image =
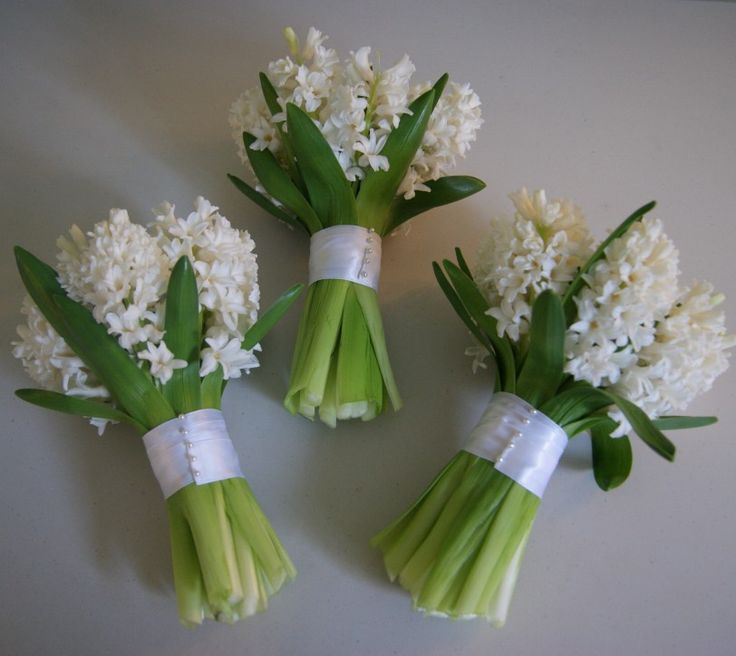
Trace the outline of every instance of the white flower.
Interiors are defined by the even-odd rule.
[[[163,341],[159,344],[155,345],[149,342],[146,346],[146,350],[140,351],[137,355],[138,359],[150,362],[150,372],[162,385],[170,380],[175,369],[183,368],[187,366],[187,362],[182,359],[176,359]]]
[[[243,339],[233,338],[224,330],[213,330],[211,336],[204,339],[209,347],[203,349],[201,354],[202,362],[199,375],[203,377],[221,367],[223,371],[223,378],[226,380],[230,378],[240,378],[242,371],[249,372],[250,369],[258,366],[258,361],[253,352],[244,350],[241,343]]]
[[[81,398],[92,398],[103,401],[110,401],[109,391],[97,381],[81,360],[58,334],[43,316],[31,298],[26,296],[23,301],[21,311],[27,318],[26,323],[18,326],[17,330],[20,340],[13,342],[13,355],[20,360],[29,376],[43,388]]]
[[[565,199],[548,200],[544,190],[537,190],[531,195],[523,188],[510,196],[517,210],[513,218],[503,216],[492,219],[489,237],[482,242],[474,275],[475,282],[491,307],[489,314],[496,319],[499,337],[505,334],[515,340],[528,332],[532,304],[540,292],[548,288],[561,294],[577,272],[593,252],[592,239],[585,218],[580,209]]]
[[[636,362],[623,373],[613,390],[641,407],[651,418],[681,412],[698,396],[710,390],[716,378],[728,369],[729,350],[736,345],[736,336],[726,333],[724,314],[718,307],[723,300],[722,295],[714,295],[712,285],[705,282],[696,282],[680,294],[664,319],[657,323],[654,340],[637,352]],[[620,412],[610,413],[620,424],[617,434],[626,434],[630,428]]]
[[[388,170],[389,166],[389,162],[387,158],[379,154],[387,139],[387,135],[377,136],[376,131],[371,129],[368,137],[361,135],[357,135],[357,140],[353,147],[355,151],[363,153],[358,160],[358,164],[363,167],[369,167],[374,170]]]
[[[59,237],[58,270],[60,281],[70,297],[87,305],[98,322],[105,323],[107,315],[116,315],[120,318],[116,325],[119,330],[110,330],[115,334],[119,334],[121,346],[129,350],[140,340],[133,330],[134,314],[139,321],[150,321],[155,315],[155,308],[166,288],[171,262],[143,226],[131,223],[126,211],[113,209],[108,220],[96,224],[85,237],[75,225],[70,231],[70,238]],[[147,339],[160,339],[160,334],[153,330],[147,333]]]
[[[422,143],[415,156],[400,189],[406,198],[412,198],[416,191],[424,191],[428,189],[424,183],[442,176],[455,166],[457,158],[465,157],[483,121],[481,117],[480,101],[477,95],[468,84],[461,85],[451,81],[447,85],[430,118]],[[410,96],[412,100],[431,88],[429,84],[415,86]]]
[[[678,253],[670,239],[665,235],[660,221],[646,217],[629,229],[626,234],[612,242],[606,250],[605,257],[596,263],[585,279],[587,286],[582,289],[574,299],[578,309],[578,321],[569,327],[566,347],[568,360],[566,371],[597,386],[616,384],[622,371],[636,362],[636,354],[654,341],[658,324],[666,315],[677,295]]]
[[[293,102],[309,114],[329,144],[349,181],[362,180],[367,170],[387,170],[390,164],[387,158],[379,154],[388,133],[398,126],[402,115],[410,113],[409,103],[432,85],[410,85],[415,68],[408,55],[404,55],[392,66],[384,70],[371,61],[371,47],[358,47],[342,64],[334,50],[323,46],[326,36],[310,27],[303,49],[299,47],[298,39],[292,29],[284,32],[292,54],[271,62],[267,67],[269,79],[275,90],[282,110],[271,116],[259,86],[246,90],[230,107],[229,120],[240,157],[253,175],[243,145],[243,131],[251,134],[256,138],[251,147],[255,150],[270,149],[279,159],[284,157],[280,135],[276,126],[286,121],[285,106]],[[429,191],[425,183],[446,174],[458,158],[465,155],[481,124],[479,99],[469,86],[449,83],[430,118],[425,137],[400,187],[400,193],[410,199],[417,191]]]
[[[203,359],[215,358],[222,361],[229,377],[239,377],[242,371],[258,365],[252,352],[237,354],[234,349],[257,318],[259,291],[254,243],[247,232],[236,230],[206,198],[197,197],[194,210],[184,218],[176,217],[174,205],[165,202],[158,208],[151,232],[140,225],[132,224],[125,210],[112,210],[108,220],[98,223],[85,235],[76,225],[59,241],[59,279],[69,296],[82,303],[132,357],[148,366],[152,375],[162,384],[170,380],[174,370],[186,366],[186,361],[175,358],[163,341],[166,297],[170,271],[181,256],[187,256],[192,262],[203,319],[203,331],[207,338],[217,338],[217,343],[204,349]],[[110,395],[45,319],[30,299],[25,299],[22,310],[27,317],[26,323],[18,327],[19,341],[14,342],[14,355],[20,359],[31,377],[43,387],[74,396],[110,400]],[[107,422],[96,419],[92,422],[101,429]]]

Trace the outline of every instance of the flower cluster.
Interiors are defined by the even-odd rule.
[[[697,396],[711,388],[713,382],[728,366],[729,349],[736,345],[736,336],[726,333],[724,314],[717,306],[723,299],[708,283],[696,282],[684,290],[678,284],[678,253],[659,220],[645,217],[608,245],[603,255],[583,277],[585,284],[573,299],[577,308],[576,319],[568,328],[566,339],[566,372],[595,386],[609,388],[642,408],[651,419],[684,409]],[[491,220],[491,236],[482,244],[474,277],[491,308],[489,312],[497,321],[498,333],[517,341],[528,332],[533,301],[541,291],[548,288],[563,295],[572,279],[593,252],[591,235],[583,214],[567,200],[547,201],[543,190],[531,195],[524,189],[511,196],[517,211],[513,219],[502,217]],[[612,410],[610,415],[620,424],[614,435],[625,435],[631,428],[619,410]],[[486,354],[473,349],[477,365]]]
[[[371,61],[371,47],[360,47],[342,63],[334,50],[323,45],[327,37],[314,28],[310,28],[304,45],[301,49],[292,30],[285,31],[292,54],[268,64],[268,76],[278,95],[278,102],[283,111],[288,103],[293,103],[310,115],[332,148],[347,178],[352,181],[361,179],[367,169],[386,170],[390,164],[381,151],[391,130],[398,126],[401,115],[409,112],[410,102],[430,88],[429,84],[410,84],[415,67],[406,54],[390,68],[382,70]],[[417,152],[400,189],[406,198],[411,198],[417,190],[426,190],[426,182],[441,177],[454,165],[457,158],[465,156],[482,122],[478,97],[469,86],[449,82],[431,117],[421,146]],[[251,147],[257,150],[269,149],[278,157],[282,147],[281,132],[285,127],[285,111],[271,115],[259,87],[246,90],[231,106],[229,120],[241,159],[247,164],[242,135],[246,131],[256,138]]]
[[[112,209],[108,220],[97,224],[86,234],[76,226],[58,240],[57,270],[61,284],[71,298],[84,304],[130,354],[161,384],[166,384],[175,369],[186,366],[186,362],[175,358],[164,341],[166,291],[170,272],[179,257],[186,254],[193,263],[203,318],[203,341],[200,375],[205,376],[220,365],[225,379],[237,377],[259,364],[253,352],[240,349],[244,333],[256,320],[259,301],[256,258],[253,241],[247,233],[236,229],[205,198],[197,197],[194,210],[185,219],[175,217],[173,205],[166,203],[158,210],[151,230],[131,222],[125,210]],[[17,329],[20,340],[14,343],[14,355],[22,361],[31,378],[46,388],[73,396],[108,400],[110,395],[46,320],[28,296],[22,310],[28,320]],[[103,429],[104,422],[94,420]]]
[[[515,341],[528,332],[532,305],[538,293],[548,288],[560,294],[593,252],[593,239],[581,210],[566,199],[548,200],[544,190],[535,191],[531,196],[525,188],[509,195],[517,211],[513,217],[501,216],[491,219],[490,236],[481,244],[474,279],[491,307],[490,314],[497,319],[499,335],[507,334]]]

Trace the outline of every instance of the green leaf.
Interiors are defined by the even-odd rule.
[[[307,231],[311,234],[322,228],[323,225],[312,207],[280,165],[269,149],[255,150],[251,147],[256,138],[245,132],[243,137],[247,155],[257,177],[267,192],[278,200],[300,219]]]
[[[444,260],[443,265],[458,296],[470,315],[484,333],[488,341],[492,344],[501,381],[501,390],[515,394],[516,386],[516,368],[513,351],[510,342],[507,337],[499,337],[497,329],[497,321],[487,313],[489,308],[488,304],[471,277],[464,272],[450,260]]]
[[[56,294],[52,299],[61,315],[65,334],[73,338],[68,344],[110,392],[117,405],[137,421],[150,429],[174,417],[174,410],[154,385],[149,376],[139,368],[130,356],[92,315],[85,307],[65,296]]]
[[[433,262],[432,265],[435,276],[441,289],[452,306],[456,313],[470,331],[480,343],[483,346],[488,350],[490,354],[495,355],[492,345],[485,334],[470,315],[465,306],[452,285],[446,277],[440,266],[437,262]]]
[[[67,298],[65,292],[58,282],[58,276],[54,269],[20,247],[15,247],[15,253],[19,272],[29,294],[47,320],[67,344],[87,365],[111,393],[118,406],[142,425],[151,428],[173,417],[174,411],[156,388],[148,375],[137,367],[132,359],[82,305]]]
[[[652,421],[653,425],[660,430],[690,429],[702,427],[714,424],[719,420],[714,416],[662,416]]]
[[[571,438],[583,432],[592,430],[595,427],[607,421],[610,421],[610,418],[604,415],[594,415],[577,420],[568,424],[563,427],[569,438]]]
[[[350,185],[330,146],[322,135],[319,129],[308,115],[294,104],[288,103],[287,108],[287,118],[288,132],[297,162],[307,188],[311,205],[320,221],[322,228],[340,224],[358,224],[355,198]]]
[[[66,395],[61,393],[40,389],[23,388],[15,391],[16,396],[25,401],[44,408],[69,414],[89,418],[97,418],[129,423],[141,433],[147,432],[147,427],[138,422],[130,416],[109,404],[87,399],[83,399]]]
[[[405,222],[417,215],[431,209],[458,201],[476,193],[485,188],[485,182],[470,176],[447,176],[425,183],[431,191],[417,191],[414,197],[408,200],[400,196],[395,196],[390,209],[389,227],[385,232],[392,232]]]
[[[668,439],[661,432],[641,409],[633,403],[616,394],[606,390],[600,390],[610,398],[613,403],[617,405],[631,425],[633,429],[640,438],[658,454],[669,461],[673,461],[676,449],[673,443]]]
[[[563,297],[562,302],[568,322],[572,320],[575,315],[574,299],[584,284],[584,280],[583,276],[587,274],[598,261],[604,257],[606,249],[611,242],[625,234],[630,227],[636,222],[639,221],[656,206],[656,201],[651,201],[638,209],[626,219],[601,243],[593,254],[576,275],[570,284]]]
[[[25,287],[32,299],[46,319],[61,337],[69,344],[72,336],[68,335],[59,310],[53,300],[53,296],[57,294],[65,295],[65,291],[58,282],[58,274],[54,269],[21,247],[16,246],[14,250],[18,269]]]
[[[204,377],[201,383],[201,390],[202,408],[207,408],[220,409],[221,405],[221,399],[224,388],[224,374],[222,366],[218,365],[217,369]]]
[[[267,106],[271,114],[276,114],[282,111],[282,107],[278,101],[278,94],[265,73],[261,72],[259,74],[260,86]]]
[[[302,222],[293,216],[285,212],[275,205],[272,201],[249,185],[241,179],[231,174],[227,174],[228,179],[233,183],[236,188],[253,202],[276,218],[294,227],[301,229],[306,229]]]
[[[432,109],[433,111],[440,99],[449,80],[449,75],[445,72],[436,82],[433,86],[432,90],[434,94],[432,105]]]
[[[265,337],[265,336],[280,319],[299,296],[304,288],[303,284],[300,283],[293,286],[283,293],[262,315],[250,328],[245,335],[241,346],[245,350],[250,350]]]
[[[469,278],[473,279],[473,275],[468,265],[460,248],[455,246],[455,254],[458,266]]]
[[[200,363],[201,320],[196,279],[192,265],[187,256],[181,256],[171,272],[166,297],[165,330],[164,342],[175,358],[184,360],[188,363],[187,367],[174,370],[171,378],[163,387],[164,395],[172,406],[177,414],[191,412],[201,407],[200,379],[199,375]]]
[[[288,133],[284,131],[282,120],[275,123],[285,154],[290,175],[301,192],[306,194],[306,189],[300,172],[296,163],[290,139]],[[259,78],[263,95],[270,112],[273,115],[283,112],[277,92],[266,75],[261,72]]]
[[[627,436],[613,438],[609,435],[615,427],[615,422],[609,420],[594,427],[591,431],[592,456],[594,476],[597,484],[603,491],[608,491],[621,485],[627,478],[631,470],[633,458],[630,441]]]
[[[516,393],[535,407],[539,407],[555,395],[563,378],[564,356],[564,340],[566,327],[565,318],[560,298],[548,288],[539,295],[533,305],[529,337],[529,349],[518,379]]]
[[[410,106],[411,114],[402,114],[398,127],[390,132],[380,154],[389,160],[389,171],[367,171],[359,192],[357,202],[357,213],[359,226],[372,227],[380,234],[385,235],[390,225],[390,209],[402,181],[421,143],[433,108],[434,90],[429,90],[414,101]]]
[[[539,410],[560,426],[564,427],[610,405],[611,401],[605,394],[586,381],[577,381],[568,388],[560,392],[540,406]]]

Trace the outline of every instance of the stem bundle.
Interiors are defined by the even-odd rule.
[[[525,546],[540,502],[539,498],[495,469],[492,462],[461,450],[429,486],[413,506],[371,541],[382,551],[389,578],[397,581],[411,594],[415,608],[429,614],[458,619],[484,617],[497,627],[504,624]]]

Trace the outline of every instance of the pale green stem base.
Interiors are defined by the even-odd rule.
[[[382,551],[387,572],[392,581],[396,579],[411,594],[415,608],[429,614],[459,619],[483,617],[496,626],[502,626],[505,621],[524,550],[539,505],[540,499],[495,469],[491,462],[461,450],[408,511],[373,539],[371,543]]]
[[[310,285],[297,337],[289,389],[283,404],[289,411],[313,419],[317,416],[326,424],[335,427],[338,420],[359,418],[366,421],[383,412],[385,396],[390,399],[394,409],[399,409],[401,402],[389,362],[376,294],[372,289],[355,283],[341,280],[320,280]]]
[[[287,579],[294,578],[296,570],[244,479],[233,478],[203,485],[189,484],[167,500],[171,537],[174,578],[180,622],[188,626],[200,625],[205,618],[232,623],[267,608],[269,596],[277,591]]]

